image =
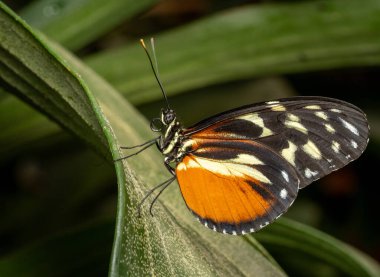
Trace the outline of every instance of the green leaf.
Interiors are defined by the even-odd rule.
[[[72,50],[77,50],[93,41],[103,35],[123,21],[132,17],[146,9],[157,1],[155,0],[142,0],[138,1],[128,0],[110,0],[106,2],[99,0],[42,0],[38,1],[34,1],[28,6],[21,11],[20,16],[26,20],[31,25],[43,31],[46,35]]]
[[[155,151],[147,151],[132,160],[115,163],[118,184],[118,211],[116,221],[115,238],[110,267],[110,276],[131,275],[139,276],[156,275],[207,276],[211,275],[228,276],[244,276],[255,272],[259,275],[272,276],[283,276],[284,274],[261,246],[255,242],[247,243],[244,239],[216,234],[196,223],[184,205],[177,187],[173,187],[161,199],[165,205],[157,205],[153,219],[145,213],[140,219],[136,213],[136,205],[144,194],[145,184],[152,186],[165,177],[162,166],[155,162],[159,157]],[[63,49],[37,34],[0,2],[0,29],[5,31],[0,34],[0,47],[2,55],[2,65],[0,75],[5,84],[6,88],[39,109],[86,142],[108,159],[111,155],[115,158],[121,156],[118,140],[132,145],[149,136],[146,122],[115,90]]]
[[[380,65],[380,2],[376,0],[368,0],[364,6],[360,0],[333,1],[302,1],[245,6],[225,11],[165,33],[156,35],[157,55],[159,60],[160,74],[167,91],[171,95],[192,89],[204,87],[214,84],[258,76],[357,66]],[[157,86],[146,63],[144,53],[137,44],[99,53],[85,59],[86,63],[118,89],[133,103],[142,103],[161,97],[157,90]]]
[[[345,274],[345,276],[356,276],[360,277],[369,276],[380,276],[380,266],[371,258],[350,246],[330,236],[315,229],[288,219],[282,218],[267,228],[266,232],[260,232],[254,236],[259,241],[272,252],[284,257],[290,255],[297,254],[297,257],[308,258],[314,261],[319,261],[325,264],[332,266]],[[314,276],[318,276],[318,273],[309,272]]]

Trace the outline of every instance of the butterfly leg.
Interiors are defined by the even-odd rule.
[[[173,177],[163,182],[156,186],[152,189],[148,191],[138,205],[137,208],[138,217],[142,216],[141,215],[141,209],[142,205],[149,196],[160,187],[164,186],[164,187],[158,194],[158,196],[156,196],[154,200],[151,204],[150,208],[150,212],[152,215],[152,206],[158,197],[162,192],[168,185],[174,181],[175,177]]]
[[[175,177],[173,177],[167,181],[165,185],[158,193],[154,198],[152,202],[151,203],[149,211],[151,216],[153,217],[153,208],[154,204],[157,200],[161,194],[175,179]]]
[[[121,149],[132,149],[144,146],[148,144],[152,144],[157,141],[159,137],[156,137],[141,144],[132,146],[120,146]]]
[[[114,160],[114,162],[116,162],[136,155],[153,145],[156,144],[157,144],[158,138],[157,138],[150,140],[142,144],[130,147],[119,147],[122,149],[131,149],[139,147],[143,147],[141,149],[129,155],[124,156]]]
[[[164,162],[165,166],[170,173],[174,176],[176,176],[175,169],[170,165],[170,161],[166,159],[165,160]]]

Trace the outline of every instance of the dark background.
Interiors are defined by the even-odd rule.
[[[353,103],[367,113],[372,128],[368,148],[361,157],[344,168],[314,183],[300,192],[297,200],[286,216],[311,225],[358,248],[380,261],[379,197],[380,193],[378,169],[380,160],[379,135],[380,113],[378,109],[380,82],[380,67],[357,67],[329,70],[239,80],[187,92],[170,98],[169,100],[186,127],[207,116],[248,103],[250,98],[249,91],[242,88],[270,80],[280,81],[285,88],[297,95],[317,95],[337,98]],[[0,191],[0,255],[5,256],[23,246],[50,235],[75,228],[83,223],[90,224],[104,220],[112,224],[116,206],[116,186],[112,168],[69,134],[61,134],[25,147],[11,158],[0,164],[1,187]],[[81,58],[107,48],[116,47],[127,40],[131,41],[182,25],[224,9],[244,5],[270,1],[178,1],[173,0],[161,2],[153,9],[119,26],[115,30],[76,52]],[[160,100],[136,107],[148,118],[156,117],[162,104]],[[226,101],[219,91],[242,91],[239,98],[233,97]],[[27,1],[4,1],[17,12],[23,8]],[[94,171],[94,179],[85,181],[81,179],[83,170]],[[101,183],[95,191],[88,191],[93,182]],[[100,170],[107,173],[99,181],[95,173]],[[213,99],[213,106],[207,105],[207,99]],[[82,203],[80,195],[86,195],[86,201]],[[264,92],[261,100],[269,100]],[[88,183],[83,188],[77,188],[84,183]],[[62,203],[62,197],[70,200]],[[196,106],[198,113],[192,112]],[[108,239],[112,242],[112,233]],[[79,164],[81,172],[77,172]]]

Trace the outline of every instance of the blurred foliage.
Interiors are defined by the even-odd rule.
[[[276,262],[291,276],[380,276],[377,265],[368,256],[337,240],[312,228],[285,219],[255,235],[239,239],[215,235],[190,219],[177,189],[172,188],[161,198],[165,206],[159,205],[156,218],[136,222],[131,210],[142,194],[141,189],[159,182],[166,176],[159,155],[150,150],[123,167],[116,165],[116,173],[119,187],[117,192],[115,172],[109,161],[111,155],[118,155],[118,146],[112,132],[122,144],[133,145],[149,137],[144,120],[111,88],[64,49],[37,34],[35,39],[21,23],[6,30],[7,17],[2,13],[1,21],[0,78],[0,171],[3,184],[0,188],[0,276],[103,275],[108,271],[113,275],[130,273],[128,263],[136,265],[135,274],[148,263],[156,274],[171,274],[250,275],[251,270],[266,275],[276,276],[284,274]],[[380,28],[380,2],[375,0],[367,1],[365,5],[360,1],[173,1],[109,1],[38,0],[27,3],[23,1],[4,1],[30,24],[77,55],[118,90],[148,118],[155,117],[163,103],[143,52],[136,43],[141,36],[155,35],[157,42],[157,50],[162,80],[170,95],[170,102],[186,125],[218,112],[248,103],[294,95],[319,95],[340,98],[357,105],[368,113],[372,132],[369,147],[359,160],[302,191],[287,216],[315,227],[361,249],[379,261],[380,247],[377,196],[379,192],[376,171],[369,169],[379,161],[380,114],[376,106],[379,102]],[[262,243],[275,258],[275,262],[255,239]],[[112,250],[112,237],[116,212],[116,231]],[[32,106],[25,104],[7,92],[11,92]],[[111,267],[107,268],[112,251]],[[189,270],[196,263],[196,270]]]

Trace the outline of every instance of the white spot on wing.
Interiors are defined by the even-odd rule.
[[[320,151],[316,145],[310,140],[308,140],[307,143],[302,146],[303,151],[309,155],[311,157],[318,160],[322,158],[321,152]]]
[[[249,121],[263,129],[262,133],[260,137],[263,137],[268,136],[273,134],[273,132],[265,126],[263,119],[257,114],[259,113],[250,113],[252,114],[247,114],[239,117],[237,118]]]
[[[255,232],[254,228],[250,228],[250,232],[252,233]]]
[[[237,235],[237,232],[236,231],[232,231],[232,235]]]
[[[289,113],[287,115],[287,119],[286,119],[284,124],[289,128],[295,129],[305,134],[309,133],[308,132],[306,128],[298,121],[300,121],[299,117],[293,114]]]
[[[341,110],[333,108],[329,110],[332,112],[339,113],[341,113]]]
[[[330,133],[334,134],[336,132],[334,128],[329,124],[324,124],[326,130]]]
[[[357,142],[353,140],[351,140],[351,146],[356,149],[358,146]]]
[[[259,159],[256,156],[247,154],[240,154],[238,156],[230,161],[243,164],[260,165],[264,165],[264,163]]]
[[[307,168],[305,170],[305,175],[308,179],[309,178],[316,176],[318,173],[318,171],[312,171],[311,169]]]
[[[340,149],[340,144],[336,141],[332,141],[332,143],[331,147],[335,153],[339,153]]]
[[[281,151],[281,155],[290,163],[294,166],[295,166],[295,153],[297,150],[297,146],[293,143],[290,141],[288,141],[289,146]]]
[[[328,117],[326,113],[321,111],[317,111],[316,113],[315,111],[315,115],[318,117],[323,119],[324,120],[328,120]]]
[[[280,213],[280,214],[276,216],[276,220],[277,219],[282,216],[283,213]]]
[[[276,104],[278,105],[272,105],[270,106],[272,111],[286,111],[286,108],[282,105]]]
[[[287,117],[288,119],[292,121],[299,122],[300,120],[301,119],[297,116],[293,114],[289,113],[288,112]]]
[[[310,106],[305,106],[304,109],[316,110],[320,110],[322,108],[318,105],[308,105]]]
[[[270,105],[273,104],[277,104],[281,102],[278,101],[270,101],[266,102],[266,104]]]
[[[356,135],[359,136],[359,132],[358,132],[357,128],[350,123],[340,117],[339,118],[342,123],[343,123],[344,127]]]
[[[289,182],[289,177],[287,172],[283,170],[282,169],[281,173],[283,177],[286,181],[287,182]]]
[[[282,189],[280,192],[280,196],[282,199],[286,199],[286,198],[288,194],[287,190],[286,189]]]

